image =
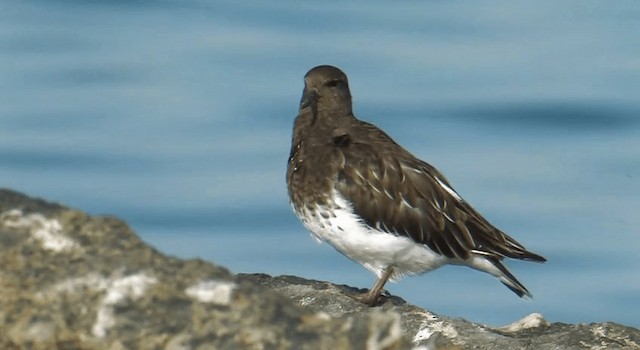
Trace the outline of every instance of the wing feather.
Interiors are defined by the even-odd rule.
[[[500,259],[504,257],[540,261],[544,258],[529,252],[512,238],[493,226],[460,197],[442,174],[432,166],[418,159],[403,149],[381,130],[368,123],[360,122],[359,126],[350,137],[350,144],[337,150],[342,153],[344,162],[338,170],[337,190],[352,203],[354,211],[370,226],[395,234],[410,237],[415,241],[426,245],[435,252],[448,257],[464,260],[477,252]],[[372,147],[377,143],[383,142],[386,147]]]

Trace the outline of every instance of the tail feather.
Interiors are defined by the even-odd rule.
[[[496,260],[491,261],[496,268],[501,272],[502,276],[497,276],[501,282],[517,295],[522,298],[533,298],[532,294],[528,291],[526,287],[520,282],[518,280],[500,261]]]
[[[527,289],[501,262],[499,257],[476,254],[464,263],[464,264],[473,268],[490,274],[496,277],[507,287],[521,298],[532,298],[532,294]]]
[[[521,298],[525,298],[525,299],[529,298],[533,298],[529,291],[521,285],[518,287],[508,284],[512,282],[505,279],[501,279],[501,281],[504,285]]]

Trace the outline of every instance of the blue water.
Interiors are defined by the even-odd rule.
[[[498,226],[550,261],[543,265],[510,261],[509,267],[534,294],[534,300],[522,301],[493,278],[469,269],[450,267],[387,286],[390,292],[435,312],[499,326],[536,311],[551,321],[574,322],[613,321],[640,327],[640,34],[640,4],[636,1],[500,1],[327,2],[148,1],[31,1],[4,0],[0,2],[0,185],[63,203],[96,214],[112,214],[127,220],[143,239],[167,254],[208,259],[238,272],[291,274],[367,288],[375,281],[371,274],[325,245],[316,245],[290,211],[284,180],[291,130],[307,69],[320,64],[336,64],[349,74],[357,116],[380,126],[413,153],[437,166],[468,201]]]

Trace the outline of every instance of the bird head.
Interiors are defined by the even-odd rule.
[[[351,115],[351,96],[348,84],[347,76],[339,69],[335,67],[327,65],[322,65],[309,70],[304,77],[305,85],[300,105],[300,110],[310,107],[317,112],[341,113],[346,112]]]

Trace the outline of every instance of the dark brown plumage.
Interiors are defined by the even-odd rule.
[[[519,296],[530,296],[529,291],[500,263],[505,257],[540,262],[545,261],[544,257],[528,251],[512,238],[492,225],[459,196],[443,175],[431,165],[417,158],[400,146],[376,126],[356,119],[352,112],[351,96],[346,75],[334,66],[318,66],[305,74],[305,86],[298,116],[295,121],[287,178],[290,199],[296,213],[317,237],[328,242],[350,258],[361,263],[379,276],[380,290],[389,277],[426,272],[447,263],[466,265],[493,274]],[[372,243],[371,247],[360,238],[369,235],[372,239],[398,237],[390,241],[389,252],[384,251]],[[364,300],[371,305],[377,302],[379,290],[374,289]],[[402,237],[408,238],[419,250],[409,250]],[[340,222],[353,222],[352,230],[347,231]],[[411,254],[416,254],[415,263],[411,261]]]

